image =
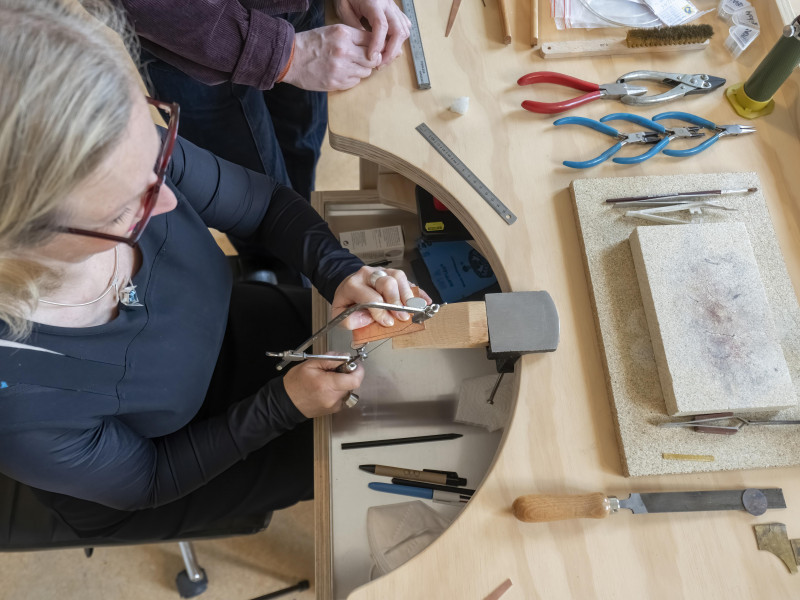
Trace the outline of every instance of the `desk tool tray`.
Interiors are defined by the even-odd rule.
[[[800,398],[800,308],[779,247],[759,180],[755,173],[728,173],[574,180],[570,186],[589,285],[625,476],[632,476],[800,465],[800,425],[747,427],[732,436],[699,433],[687,428],[659,428],[657,424],[671,420],[667,415],[628,237],[636,226],[681,227],[677,225],[654,225],[640,219],[625,217],[624,211],[604,202],[607,198],[717,189],[757,187],[759,191],[749,195],[726,197],[724,202],[738,211],[704,211],[701,218],[693,221],[707,223],[741,221],[746,226],[764,285],[774,324],[796,392]],[[800,419],[800,406],[759,416],[773,419]],[[713,456],[713,461],[666,460],[664,454]]]

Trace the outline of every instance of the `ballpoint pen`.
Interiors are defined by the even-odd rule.
[[[460,504],[468,502],[469,496],[465,495],[424,488],[378,482],[372,482],[367,485],[372,490],[389,493],[432,500],[439,503],[454,504]]]
[[[428,489],[454,493],[471,497],[475,492],[475,490],[468,488],[417,481],[395,477],[391,479],[391,483],[405,486],[425,488]]]
[[[359,469],[380,476],[397,477],[409,480],[452,486],[461,486],[466,485],[467,480],[456,475],[454,476],[446,472],[442,472],[429,470],[418,470],[371,464],[359,465]]]

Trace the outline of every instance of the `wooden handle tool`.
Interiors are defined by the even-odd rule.
[[[571,495],[529,495],[518,497],[512,505],[512,511],[516,518],[525,522],[549,522],[568,519],[583,518],[603,518],[622,509],[631,510],[634,514],[731,510],[744,510],[754,515],[761,515],[768,509],[787,507],[780,488],[761,489],[749,488],[745,489],[675,492],[631,493],[627,500],[598,493]]]
[[[603,493],[593,493],[577,495],[540,495],[532,494],[519,497],[513,502],[512,511],[516,518],[525,522],[545,522],[581,518],[604,518],[612,512],[610,501]]]
[[[504,36],[503,39],[503,43],[507,45],[511,43],[512,39],[507,7],[506,0],[498,0],[501,18],[503,25]]]
[[[538,4],[539,0],[531,0],[531,46],[533,47],[537,46],[539,39],[539,29],[538,8]]]

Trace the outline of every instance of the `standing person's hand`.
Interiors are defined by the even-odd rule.
[[[396,269],[383,269],[365,266],[343,281],[336,290],[332,304],[332,317],[336,316],[352,305],[373,302],[382,302],[404,306],[414,294],[404,272]],[[356,329],[366,326],[375,321],[385,326],[393,326],[395,317],[405,322],[411,319],[411,315],[406,312],[396,311],[390,312],[383,309],[371,309],[354,312],[342,324],[347,329]],[[419,295],[430,305],[432,299],[420,288]]]
[[[337,14],[343,23],[352,27],[362,29],[361,18],[366,19],[372,29],[371,38],[367,51],[367,56],[378,60],[381,66],[389,64],[402,53],[402,45],[409,36],[411,25],[410,21],[393,0],[336,0],[335,5]]]
[[[381,64],[381,56],[371,60],[367,50],[373,36],[364,30],[342,25],[330,25],[295,34],[295,42],[294,55],[288,71],[282,81],[309,91],[330,91],[345,90],[355,86]]]
[[[359,365],[357,369],[351,373],[339,373],[334,371],[337,367],[341,366],[342,362],[327,360],[312,359],[303,362],[289,370],[283,378],[284,387],[291,400],[300,412],[308,418],[312,418],[338,412],[349,397],[350,392],[360,386],[364,377],[364,368]]]

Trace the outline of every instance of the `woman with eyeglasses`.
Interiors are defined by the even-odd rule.
[[[334,373],[339,362],[309,360],[279,377],[265,351],[294,348],[311,334],[308,291],[253,284],[233,284],[229,266],[208,230],[209,226],[262,244],[306,275],[338,313],[353,303],[376,301],[402,303],[413,295],[402,271],[375,272],[341,247],[326,225],[301,197],[265,176],[224,161],[178,138],[179,106],[145,99],[127,54],[102,25],[65,0],[0,0],[0,263],[0,472],[38,490],[37,494],[80,534],[135,539],[173,536],[199,529],[217,517],[281,508],[313,495],[311,418],[337,411],[364,377],[361,366],[354,373]],[[349,329],[409,316],[378,311],[348,317]],[[154,126],[152,108],[168,123],[166,130]]]

